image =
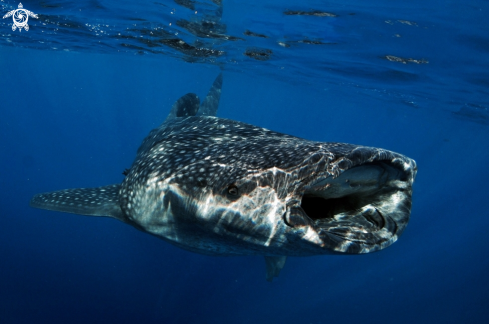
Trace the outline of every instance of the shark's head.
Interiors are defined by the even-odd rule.
[[[162,127],[157,136],[149,134],[146,152],[141,152],[122,187],[121,207],[129,218],[145,230],[192,251],[214,254],[309,255],[334,252],[363,253],[380,250],[395,242],[408,223],[411,206],[412,186],[416,172],[416,165],[414,161],[402,155],[385,150],[347,144],[314,142],[278,133],[243,123],[212,117],[189,117]]]

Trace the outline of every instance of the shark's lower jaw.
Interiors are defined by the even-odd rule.
[[[388,162],[382,161],[356,166],[344,172],[336,178],[330,177],[316,181],[305,190],[300,205],[295,207],[288,211],[285,221],[290,225],[302,226],[307,225],[314,229],[321,241],[322,248],[338,252],[355,253],[366,253],[380,250],[394,243],[406,227],[409,220],[411,207],[412,183],[414,179],[413,170],[407,172]]]

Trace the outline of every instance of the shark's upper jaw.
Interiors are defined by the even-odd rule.
[[[338,176],[324,175],[312,179],[302,188],[299,201],[289,208],[284,216],[284,221],[287,225],[297,229],[303,228],[304,239],[320,248],[337,252],[356,253],[366,253],[380,250],[394,243],[406,227],[409,220],[411,207],[412,185],[416,172],[416,165],[414,161],[403,156],[387,151],[390,155],[391,159],[382,160],[382,153],[366,160],[366,162],[359,161],[351,163]]]

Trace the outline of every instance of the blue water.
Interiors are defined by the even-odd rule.
[[[39,15],[39,19],[29,18],[30,31],[11,31],[12,19],[0,19],[0,323],[482,323],[489,322],[489,233],[488,166],[489,154],[489,2],[485,1],[301,1],[223,1],[222,8],[210,1],[195,2],[193,9],[164,1],[23,1],[23,7]],[[130,166],[142,139],[165,119],[174,101],[187,92],[196,92],[202,99],[220,70],[225,75],[218,115],[312,140],[344,142],[386,148],[415,158],[419,169],[414,188],[412,216],[407,230],[395,245],[374,254],[289,258],[277,281],[265,282],[265,264],[262,257],[208,257],[187,252],[112,219],[87,217],[29,208],[28,203],[34,193],[77,187],[93,187],[122,182],[122,171]],[[219,32],[210,37],[197,35],[176,24],[179,19],[193,22],[214,21]],[[337,16],[284,15],[288,11],[320,10]],[[250,50],[271,50],[269,57],[258,59],[243,54]],[[2,15],[17,8],[18,2],[1,1]],[[184,50],[169,46],[181,40],[195,49]],[[246,29],[269,38],[245,35]]]

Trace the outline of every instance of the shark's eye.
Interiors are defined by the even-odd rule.
[[[228,191],[227,189],[228,194],[234,197],[238,196],[238,189],[236,185],[233,184],[228,186]]]

